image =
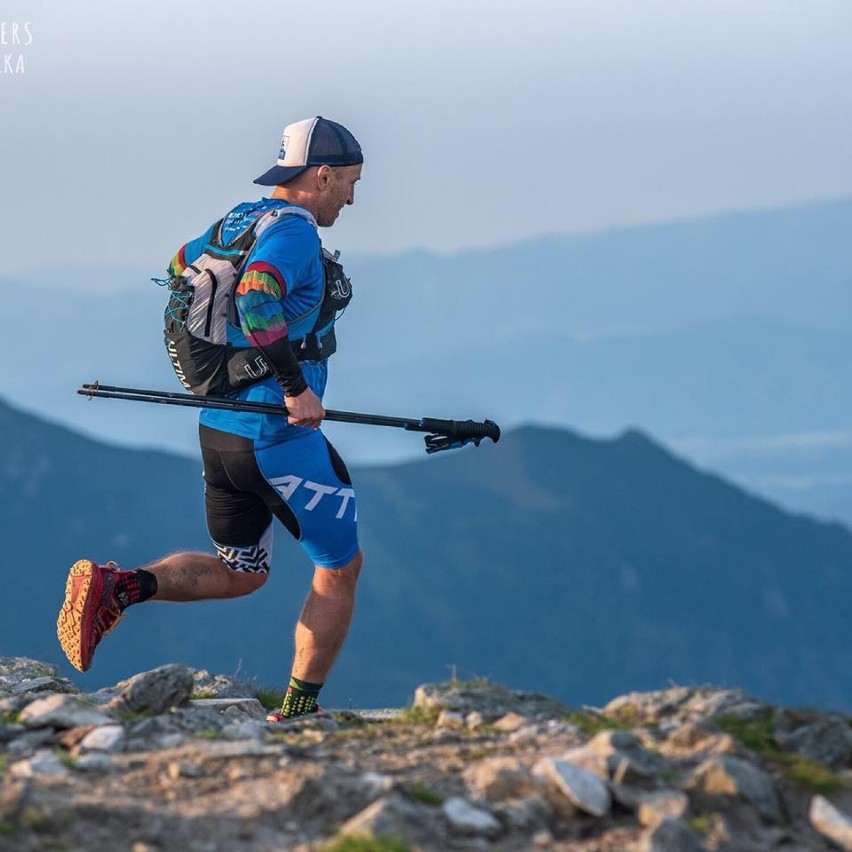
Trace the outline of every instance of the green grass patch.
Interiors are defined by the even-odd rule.
[[[837,773],[822,764],[799,755],[784,755],[783,768],[784,774],[788,781],[796,787],[824,794],[832,794],[848,787],[848,783]]]
[[[419,782],[406,789],[406,793],[410,799],[428,806],[438,806],[443,804],[444,798],[433,790],[425,785]]]
[[[747,719],[736,716],[718,716],[713,720],[721,730],[733,737],[737,741],[760,757],[769,760],[774,760],[783,754],[772,732],[772,711],[768,710],[752,718]]]
[[[784,752],[772,733],[773,710],[768,710],[749,720],[733,716],[721,716],[714,719],[718,727],[762,759],[779,767],[787,780],[796,787],[817,792],[830,794],[849,787],[848,783],[837,773],[825,766],[802,755]],[[800,711],[805,722],[811,721],[815,717],[808,711]]]
[[[0,716],[0,721],[4,724],[15,724],[18,722],[19,714],[17,713],[2,713]]]
[[[390,720],[391,724],[404,725],[435,725],[441,711],[439,708],[429,707],[414,706],[403,709],[399,715]]]
[[[76,760],[66,751],[58,747],[54,749],[54,753],[61,764],[67,768],[72,770],[76,768]]]
[[[646,724],[646,720],[640,715],[635,707],[627,705],[613,711],[608,715],[600,718],[606,718],[613,722],[613,727],[620,729],[633,729],[642,727]]]
[[[286,690],[276,689],[270,689],[262,688],[255,691],[255,696],[266,710],[275,710],[280,708],[283,704],[286,693]]]
[[[192,733],[195,738],[207,740],[216,740],[222,738],[222,732],[217,729],[202,729]]]
[[[20,820],[21,824],[37,832],[46,831],[50,828],[50,820],[48,815],[34,806],[26,809],[21,813]]]
[[[617,729],[620,727],[618,723],[606,716],[580,711],[573,711],[565,717],[566,720],[577,727],[588,737],[592,737],[603,731]]]
[[[712,815],[709,813],[702,813],[686,819],[686,824],[693,830],[705,836],[712,829]]]
[[[126,709],[119,709],[114,713],[120,721],[127,723],[131,723],[144,720],[152,717],[153,713],[147,709],[137,711]]]
[[[0,755],[0,774],[5,773],[8,767],[9,763],[9,759],[7,755]]]
[[[17,826],[10,822],[0,820],[0,836],[8,836],[13,835],[18,832]]]
[[[324,852],[411,852],[411,847],[402,840],[394,838],[373,838],[345,835],[340,835],[324,847]]]

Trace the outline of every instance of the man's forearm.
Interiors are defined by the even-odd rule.
[[[308,388],[295,354],[292,349],[287,335],[270,343],[259,346],[255,340],[255,345],[260,349],[268,363],[276,379],[282,387],[286,396],[297,396]]]

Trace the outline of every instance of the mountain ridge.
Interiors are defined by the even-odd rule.
[[[788,513],[711,473],[696,469],[636,429],[613,439],[588,439],[559,428],[526,426],[491,444],[397,465],[353,467],[365,561],[354,628],[328,688],[334,703],[403,703],[415,681],[445,676],[447,666],[515,685],[520,676],[565,701],[582,694],[586,701],[629,689],[657,688],[669,680],[742,686],[761,697],[852,708],[852,645],[844,604],[852,595],[852,535],[844,526]],[[5,543],[6,595],[0,606],[0,645],[6,653],[34,656],[65,666],[55,639],[54,623],[68,565],[82,557],[136,567],[178,549],[210,549],[205,530],[199,460],[104,446],[59,427],[42,426],[3,405],[0,420],[9,441],[0,451],[0,535]],[[310,566],[297,544],[279,531],[270,579],[262,591],[244,599],[179,607],[142,606],[131,609],[117,632],[100,647],[89,682],[125,677],[130,664],[152,666],[176,657],[195,666],[232,672],[241,667],[269,683],[280,681],[288,664],[290,631],[307,587]]]

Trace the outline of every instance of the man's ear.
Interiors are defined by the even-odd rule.
[[[329,165],[321,165],[317,170],[315,178],[317,190],[325,190],[332,184],[334,179],[333,170]]]

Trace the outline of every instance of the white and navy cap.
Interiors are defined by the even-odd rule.
[[[363,163],[363,155],[359,144],[353,135],[343,125],[318,116],[290,124],[284,128],[277,164],[255,180],[254,183],[267,186],[283,184],[294,178],[312,166],[324,165],[335,166],[349,166]]]

